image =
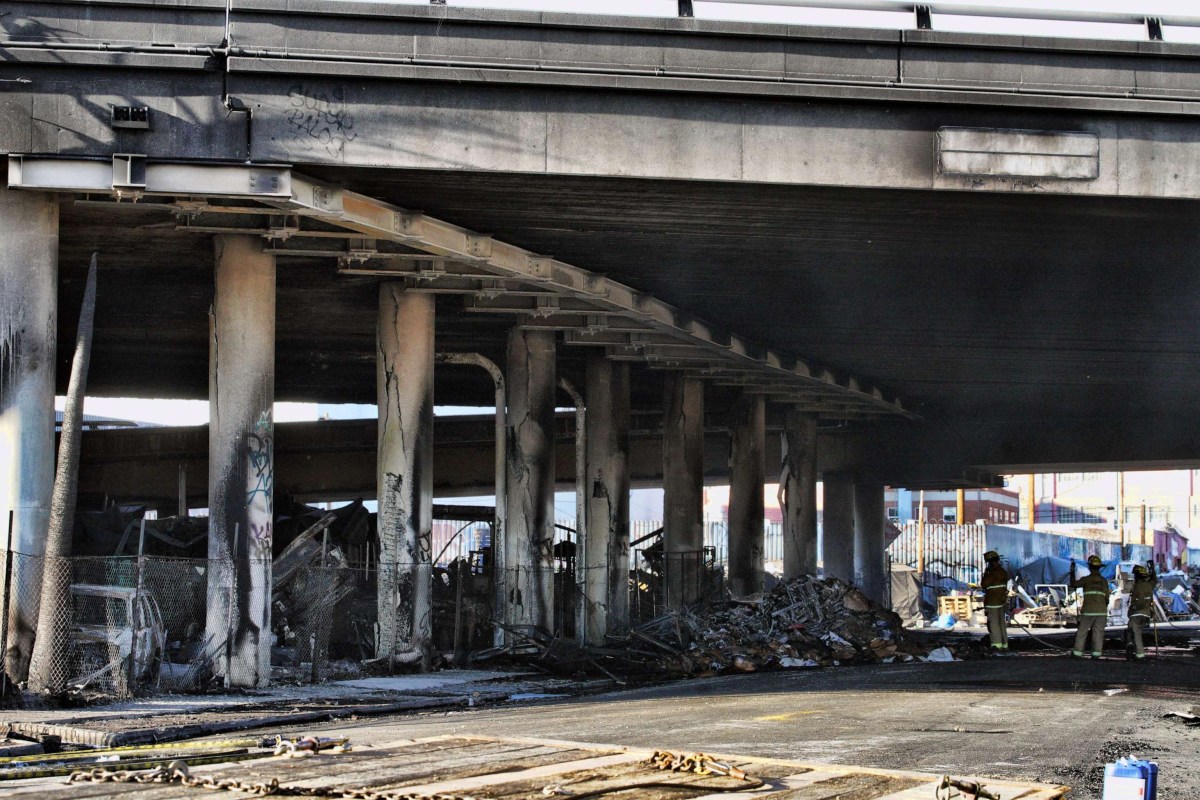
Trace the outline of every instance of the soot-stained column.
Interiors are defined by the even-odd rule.
[[[760,395],[744,394],[735,401],[731,423],[730,490],[728,540],[728,562],[730,589],[734,597],[750,595],[762,590],[764,575],[763,552],[764,548],[765,420],[765,399]]]
[[[885,582],[889,577],[885,574],[884,553],[884,489],[883,485],[858,483],[854,488],[855,505],[854,528],[855,532],[854,561],[855,582],[867,597],[877,602],[883,603]]]
[[[435,299],[432,294],[407,292],[398,282],[380,285],[377,362],[378,438],[378,526],[380,547],[377,656],[391,655],[394,663],[420,664],[423,670],[430,667],[432,623],[432,598],[431,537],[432,530],[435,321]]]
[[[627,629],[629,621],[629,487],[630,370],[628,362],[614,362],[597,353],[589,356],[586,381],[587,417],[585,501],[588,505],[588,525],[581,564],[584,571],[584,613],[585,641],[590,644],[604,644],[606,634],[620,634]]]
[[[673,371],[665,375],[663,439],[664,457],[663,477],[664,495],[664,546],[666,562],[667,602],[671,608],[681,608],[697,600],[703,567],[703,481],[704,407],[703,384],[698,380]]]
[[[214,672],[230,686],[259,687],[268,685],[270,675],[274,446],[273,426],[276,271],[274,256],[263,253],[263,239],[253,236],[215,236],[215,291],[210,320],[209,532],[208,537],[209,574],[207,630]]]
[[[13,521],[12,551],[39,557],[44,553],[55,467],[54,408],[58,271],[58,202],[53,195],[0,189],[0,548],[5,544],[10,513]],[[8,640],[3,663],[12,681],[26,679],[37,620],[41,569],[37,559],[15,557],[10,583],[2,587],[9,599]],[[0,563],[0,581],[5,580]]]
[[[783,519],[784,579],[792,579],[806,575],[815,575],[817,570],[817,524],[816,501],[817,467],[817,438],[816,417],[793,408],[787,411],[785,419],[781,484]]]
[[[822,543],[822,556],[825,576],[838,578],[848,582],[854,581],[854,484],[852,475],[844,472],[830,472],[823,475],[824,491],[824,519]]]
[[[554,414],[557,387],[554,332],[514,328],[508,335],[507,364],[508,387],[507,454],[507,534],[504,541],[507,620],[511,625],[532,626],[549,632],[554,626],[553,581],[554,499]]]

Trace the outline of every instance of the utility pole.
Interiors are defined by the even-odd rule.
[[[1028,477],[1028,506],[1029,510],[1028,519],[1028,530],[1033,531],[1035,528],[1036,509],[1037,505],[1035,493],[1035,475],[1031,474]]]
[[[919,494],[917,545],[917,571],[922,577],[922,581],[924,581],[925,566],[925,524],[926,520],[925,507],[925,493],[922,489]]]

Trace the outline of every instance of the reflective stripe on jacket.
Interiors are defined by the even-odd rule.
[[[1000,564],[988,566],[981,579],[981,585],[985,593],[984,601],[985,607],[991,608],[1007,606],[1008,596],[1008,587],[1009,575]]]
[[[1136,579],[1131,590],[1130,599],[1129,615],[1151,617],[1153,616],[1153,594],[1158,582],[1157,579],[1148,577],[1144,579]]]
[[[1082,588],[1084,596],[1080,614],[1086,616],[1108,615],[1108,599],[1111,592],[1108,582],[1100,573],[1091,573],[1071,583],[1071,589]]]

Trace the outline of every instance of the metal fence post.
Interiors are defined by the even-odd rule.
[[[135,564],[135,578],[133,610],[133,617],[130,621],[132,628],[132,637],[129,670],[129,677],[127,681],[128,693],[132,696],[137,680],[137,663],[139,640],[139,632],[142,613],[142,605],[145,533],[146,521],[144,517],[140,520],[137,558]]]
[[[3,590],[3,597],[0,601],[0,698],[6,698],[10,689],[7,667],[7,656],[9,621],[9,603],[12,590],[12,548],[15,510],[10,509],[8,515],[5,554]]]

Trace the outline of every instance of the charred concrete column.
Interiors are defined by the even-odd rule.
[[[784,579],[791,579],[806,575],[815,575],[817,571],[817,524],[816,501],[817,467],[816,457],[817,447],[816,417],[793,408],[787,411],[783,436],[783,460],[780,491],[782,498],[783,523]]]
[[[703,465],[704,419],[703,384],[697,379],[669,371],[664,379],[665,397],[663,442],[664,456],[663,480],[664,492],[664,547],[667,584],[667,604],[674,608],[680,608],[697,600],[701,576],[703,539]]]
[[[407,292],[399,282],[380,285],[377,343],[377,393],[378,411],[377,488],[380,555],[377,602],[378,614],[377,656],[389,655],[394,663],[420,664],[423,670],[430,667],[432,623],[432,594],[431,539],[432,529],[435,321],[435,298],[432,294]]]
[[[276,269],[274,257],[263,253],[262,238],[245,235],[215,236],[215,291],[210,320],[209,408],[209,563],[207,637],[211,647],[213,669],[229,686],[256,687],[268,685],[270,674],[273,502],[273,427]]]
[[[554,495],[555,482],[553,453],[554,413],[557,387],[554,332],[514,328],[509,332],[507,356],[508,395],[507,452],[508,460],[506,497],[508,524],[504,555],[507,614],[509,624],[536,627],[549,632],[554,626],[553,583]]]
[[[854,522],[854,484],[852,475],[844,472],[830,472],[823,475],[824,493],[824,519],[822,543],[822,557],[825,576],[838,578],[850,582],[854,577],[854,543],[855,539]]]
[[[854,486],[854,567],[855,583],[869,599],[882,603],[885,583],[888,578],[884,570],[884,487],[880,485],[859,483]]]
[[[630,375],[628,362],[614,362],[595,352],[589,357],[586,380],[587,418],[585,501],[588,505],[587,534],[578,567],[584,570],[583,626],[585,641],[590,644],[602,644],[606,634],[618,634],[627,629],[629,621],[629,483]]]
[[[750,595],[762,590],[764,575],[763,552],[764,548],[765,420],[765,400],[762,395],[743,394],[735,403],[731,422],[730,493],[728,528],[728,565],[730,589],[734,597]]]
[[[53,195],[0,189],[0,548],[5,544],[10,513],[13,521],[12,548],[16,554],[43,555],[55,469],[54,415],[58,269],[58,203]],[[37,620],[41,567],[36,559],[14,558],[10,585],[2,586],[9,598],[8,640],[3,663],[12,681],[26,679]]]

